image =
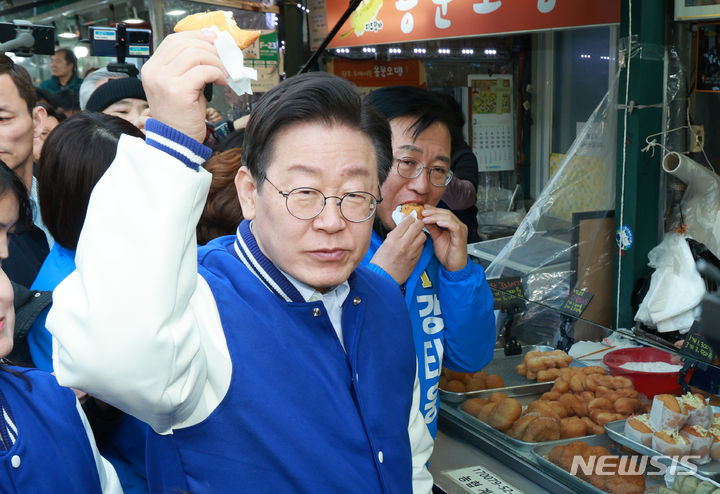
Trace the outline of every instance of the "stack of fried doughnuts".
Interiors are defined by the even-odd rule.
[[[465,373],[453,371],[444,367],[439,380],[439,388],[450,392],[461,392],[477,391],[489,389],[495,389],[504,387],[504,380],[498,375],[489,374],[483,370],[473,373]]]
[[[623,471],[621,475],[617,472],[622,462],[616,460],[603,463],[602,474],[599,474],[597,466],[589,475],[581,468],[576,469],[577,476],[601,490],[613,494],[641,494],[645,492],[645,477],[641,474],[633,474]],[[583,464],[599,465],[598,457],[613,456],[607,449],[601,446],[592,446],[578,440],[567,445],[560,445],[552,448],[548,454],[548,460],[569,472],[573,471],[572,464],[576,457],[583,458]],[[597,457],[593,463],[589,460],[593,457]]]
[[[635,413],[646,411],[649,405],[633,387],[632,382],[624,377],[607,375],[602,367],[567,368],[556,380],[550,391],[545,393],[537,400],[530,403],[521,415],[517,415],[509,428],[506,422],[502,423],[503,428],[496,427],[487,420],[487,412],[492,409],[488,405],[488,401],[481,398],[474,398],[466,401],[462,408],[468,413],[519,440],[530,442],[548,441],[604,433],[604,424],[612,421],[624,419]],[[517,407],[512,407],[511,413],[503,418],[510,419],[516,415]],[[506,404],[503,408],[498,408],[498,412],[510,410],[510,406]]]

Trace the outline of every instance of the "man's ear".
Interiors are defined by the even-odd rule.
[[[244,218],[250,220],[254,219],[256,214],[257,186],[255,180],[246,166],[242,166],[237,173],[234,181],[239,200]]]
[[[44,107],[40,106],[36,106],[33,110],[32,114],[34,127],[33,130],[33,137],[36,138],[40,137],[44,128],[47,118],[47,111]]]

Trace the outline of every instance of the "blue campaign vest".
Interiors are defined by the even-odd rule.
[[[85,494],[102,493],[96,465],[89,440],[77,410],[75,396],[70,389],[60,387],[54,377],[42,371],[8,367],[24,374],[32,382],[32,390],[28,389],[27,382],[21,378],[4,371],[0,371],[0,390],[6,401],[18,432],[17,440],[9,450],[0,449],[0,494],[16,493],[21,494],[36,493],[72,494],[81,493]]]
[[[150,433],[148,451],[151,492],[169,493],[173,487],[197,494],[249,492],[254,493],[408,493],[412,491],[412,466],[408,427],[415,370],[415,358],[409,322],[398,287],[361,267],[348,279],[351,290],[343,306],[342,323],[346,355],[321,302],[287,301],[275,294],[238,259],[234,246],[235,236],[218,238],[199,251],[199,272],[209,284],[218,307],[232,363],[232,378],[226,397],[204,422],[163,436]],[[258,265],[277,270],[259,253]],[[280,283],[277,271],[271,275]]]
[[[405,300],[412,326],[418,363],[418,374],[421,390],[420,410],[432,436],[436,437],[439,400],[438,388],[441,366],[449,361],[451,369],[468,372],[479,370],[491,360],[493,354],[495,330],[492,308],[492,295],[485,281],[482,269],[469,261],[467,269],[472,272],[466,280],[452,283],[452,287],[440,280],[442,268],[434,253],[433,242],[427,237],[420,258],[405,284]],[[448,335],[448,323],[455,322],[451,337],[461,344],[461,354],[457,354],[457,343],[455,358],[460,357],[459,362],[455,362],[447,355],[446,346]],[[374,231],[369,250],[362,262],[363,266],[368,264],[384,240]],[[442,283],[444,287],[444,296],[440,296]]]

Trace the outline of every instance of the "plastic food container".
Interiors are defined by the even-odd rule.
[[[633,348],[626,348],[610,351],[603,358],[603,362],[610,370],[610,374],[625,376],[631,380],[636,390],[644,394],[651,400],[656,394],[681,394],[682,389],[678,381],[680,371],[668,372],[646,372],[621,368],[622,365],[631,362],[664,362],[676,365],[684,365],[681,357],[672,353],[651,347],[637,347]],[[686,383],[690,380],[693,370],[686,375]]]

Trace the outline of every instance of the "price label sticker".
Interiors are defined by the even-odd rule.
[[[475,466],[454,470],[441,472],[445,475],[464,488],[468,492],[474,494],[523,494],[522,491],[505,482],[502,478],[480,466]]]
[[[711,363],[714,357],[714,352],[711,346],[707,342],[702,334],[699,333],[696,327],[693,327],[686,335],[685,340],[681,349],[681,353],[690,356],[695,359],[704,362]]]
[[[494,302],[494,308],[497,310],[506,310],[514,307],[518,307],[523,304],[524,294],[521,277],[507,277],[488,280],[490,286],[493,294]]]
[[[571,316],[579,318],[585,310],[593,297],[592,293],[580,289],[574,288],[571,292],[561,308],[561,311]]]

